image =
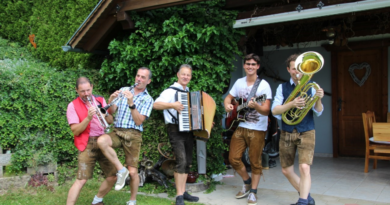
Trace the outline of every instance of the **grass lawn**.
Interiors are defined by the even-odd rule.
[[[61,186],[51,187],[42,186],[37,188],[29,187],[21,189],[11,189],[7,191],[4,195],[0,196],[0,205],[62,205],[66,204],[67,195],[70,187],[74,181],[68,182]],[[93,180],[89,180],[83,188],[76,204],[81,205],[91,204],[93,198],[97,192],[101,182],[95,179],[91,179]],[[106,205],[125,205],[128,200],[129,200],[130,196],[129,190],[129,186],[126,186],[122,191],[118,191],[112,190],[104,197],[104,201]],[[145,195],[137,195],[137,205],[170,205],[175,204],[174,198],[169,199],[161,198]],[[187,203],[185,204],[192,205],[202,205],[199,203]]]

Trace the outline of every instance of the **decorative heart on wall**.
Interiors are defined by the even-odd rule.
[[[358,64],[355,63],[351,65],[348,70],[354,82],[356,83],[361,87],[365,82],[368,78],[371,73],[371,68],[369,64],[368,63],[364,63]],[[366,70],[365,74],[362,79],[359,80],[356,76],[354,72],[355,69],[364,69],[362,68],[366,68]]]

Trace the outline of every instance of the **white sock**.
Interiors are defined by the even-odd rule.
[[[92,204],[96,204],[103,201],[103,198],[100,198],[95,195],[94,199],[92,203]]]
[[[117,172],[119,173],[123,173],[127,170],[126,169],[124,166],[122,169]]]

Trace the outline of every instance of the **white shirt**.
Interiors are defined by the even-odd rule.
[[[240,122],[239,127],[247,128],[248,129],[261,131],[265,131],[267,130],[268,122],[268,116],[260,114],[260,113],[255,110],[251,110],[246,114],[245,118],[246,122]],[[236,98],[240,98],[247,99],[252,89],[253,85],[252,85],[248,87],[246,81],[247,77],[246,76],[238,79],[233,86],[229,93],[231,95]],[[267,81],[263,79],[260,83],[257,89],[256,93],[254,97],[258,97],[264,94],[266,94],[266,99],[272,99],[272,92],[270,86]]]
[[[284,104],[283,103],[284,98],[283,95],[282,84],[280,84],[277,89],[276,92],[276,93],[272,106],[271,110],[273,110],[276,106]],[[313,105],[312,109],[313,111],[317,117],[321,115],[324,109],[323,105],[322,108],[323,109],[319,112],[313,107],[316,105]],[[314,96],[316,92],[316,91],[312,86],[311,90],[312,96]],[[274,115],[274,117],[280,120],[281,120],[282,116],[280,115]],[[292,79],[291,77],[290,79],[290,83],[291,85],[295,84]]]
[[[164,90],[160,95],[155,101],[156,102],[160,102],[173,103],[177,101],[175,98],[175,96],[176,92],[180,92],[178,91],[173,89],[167,88],[169,89]],[[167,109],[163,111],[165,123],[167,124],[172,123],[170,124],[174,124],[172,117],[168,112],[168,110],[169,110],[170,113],[177,118],[178,113],[177,112],[175,109],[172,108],[170,109]],[[183,86],[176,82],[170,87],[175,87],[180,89],[184,91],[183,88]],[[185,91],[189,91],[189,89],[187,86]]]

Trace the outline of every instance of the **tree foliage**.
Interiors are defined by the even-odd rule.
[[[97,71],[94,72],[82,69],[61,71],[47,65],[47,63],[31,60],[32,57],[28,54],[24,48],[19,48],[16,43],[12,43],[0,38],[0,53],[5,55],[0,61],[0,117],[0,146],[6,149],[11,148],[14,154],[12,162],[13,170],[21,170],[27,166],[27,161],[37,153],[40,153],[36,160],[45,161],[49,160],[43,158],[53,155],[54,161],[72,160],[76,153],[76,150],[73,144],[73,137],[66,118],[66,111],[68,103],[72,101],[78,95],[75,91],[75,80],[80,76],[86,76],[90,78],[92,82],[98,82],[99,76]],[[99,85],[96,83],[94,93],[99,93]],[[5,58],[8,57],[18,57],[23,56],[26,58]]]
[[[71,68],[96,68],[100,66],[101,61],[95,59],[99,57],[89,54],[84,54],[68,52],[63,52],[61,48],[71,38],[73,34],[92,10],[98,1],[94,0],[39,0],[30,1],[24,0],[2,0],[0,3],[0,36],[18,42],[23,46],[27,46],[32,54],[43,61],[48,62],[50,66],[56,67],[60,69]],[[35,34],[35,42],[37,46],[36,50],[30,43],[29,38],[29,34]]]
[[[228,85],[233,64],[235,54],[240,54],[237,45],[240,37],[244,34],[242,30],[233,29],[232,24],[238,12],[223,9],[224,1],[208,1],[138,13],[133,12],[131,15],[137,30],[126,38],[113,40],[108,47],[113,58],[104,60],[100,71],[109,90],[116,90],[123,86],[134,83],[134,77],[138,68],[144,66],[150,68],[153,73],[152,83],[147,87],[153,98],[158,97],[161,92],[177,80],[176,73],[180,65],[185,63],[192,65],[193,69],[192,81],[189,85],[192,91],[202,90],[211,95],[215,100],[218,107],[215,119],[215,125],[210,139],[207,143],[207,167],[209,173],[220,173],[223,169],[223,162],[222,153],[226,148],[221,139],[222,129],[220,125],[223,111],[222,102],[223,89]],[[154,111],[151,118],[144,123],[146,128],[143,134],[144,144],[149,145],[142,150],[154,157],[156,153],[157,142],[167,141],[162,118],[161,112]]]

